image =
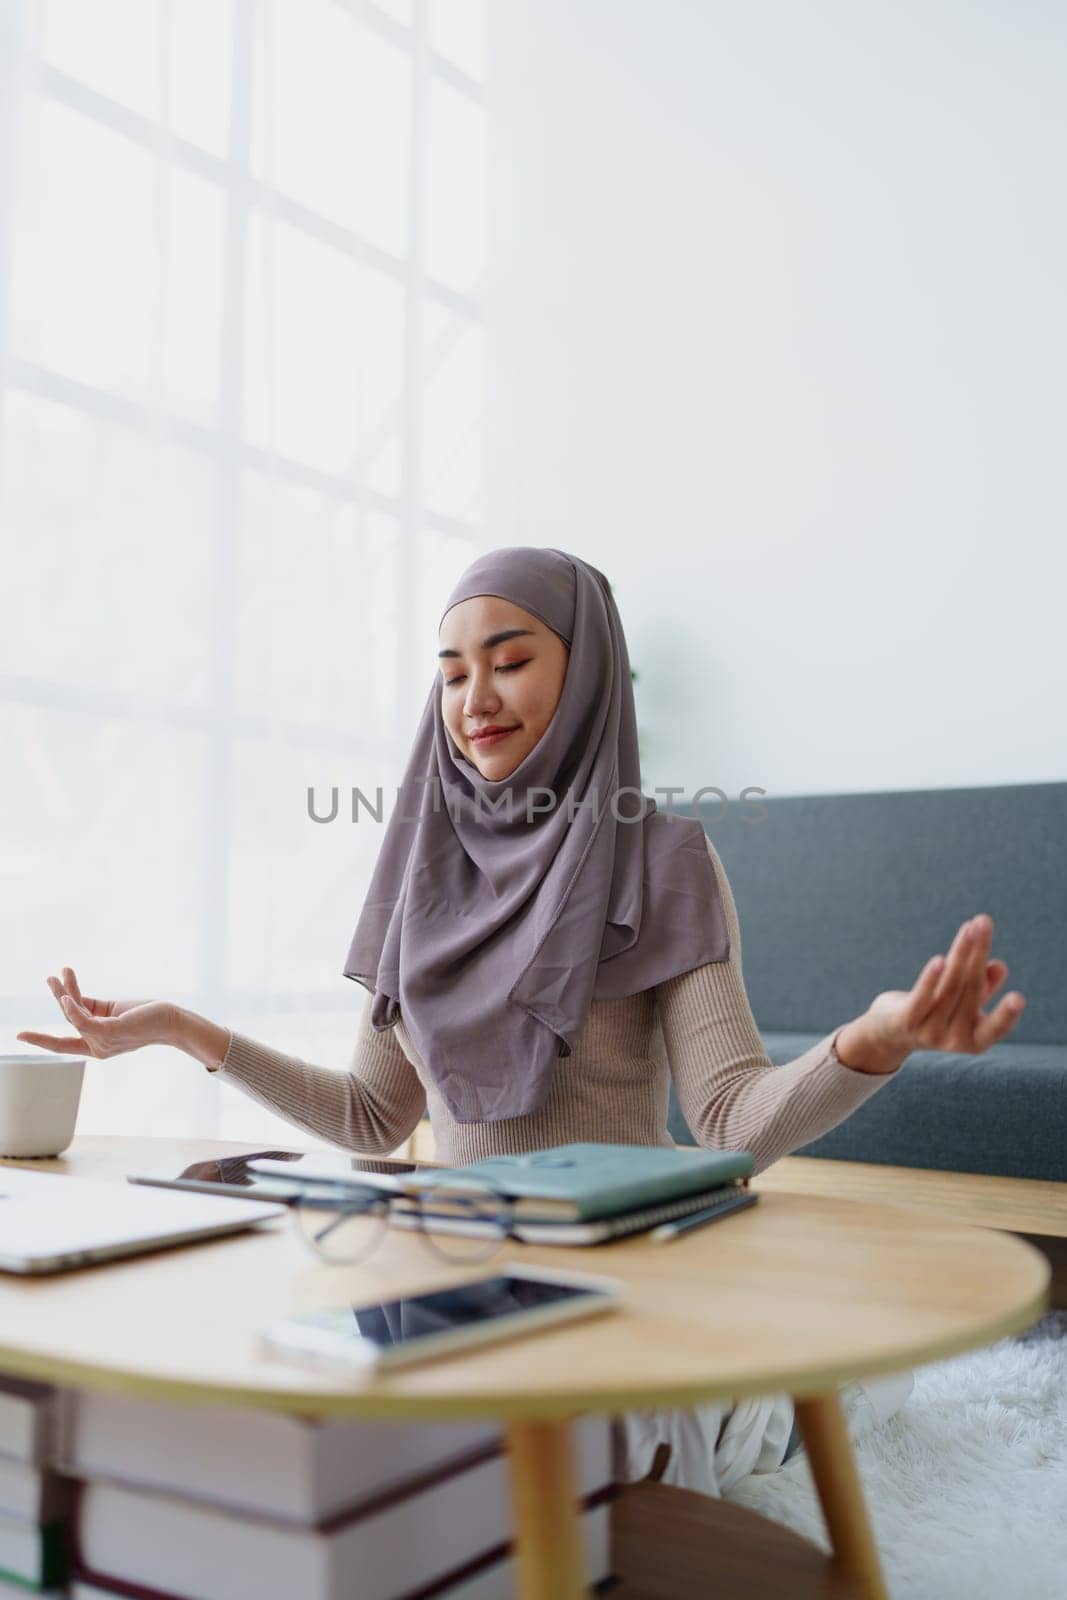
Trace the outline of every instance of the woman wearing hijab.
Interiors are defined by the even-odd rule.
[[[744,992],[737,911],[721,861],[698,820],[664,814],[641,792],[633,695],[624,634],[608,582],[595,567],[558,549],[514,546],[484,554],[461,577],[442,612],[436,673],[343,970],[368,991],[348,1072],[310,1064],[176,1006],[83,1000],[71,968],[48,982],[78,1037],[18,1036],[51,1049],[107,1056],[148,1043],[169,1042],[301,1128],[355,1153],[394,1152],[428,1110],[439,1162],[453,1164],[580,1141],[670,1146],[666,1123],[670,1082],[701,1146],[750,1151],[757,1171],[835,1126],[882,1087],[915,1047],[980,1053],[1015,1026],[1023,997],[1008,994],[988,1016],[980,1010],[1007,974],[1003,963],[988,961],[992,919],[980,915],[961,927],[947,959],[932,957],[910,991],[889,991],[786,1066],[772,1067]],[[626,1478],[643,1476],[658,1442],[673,1446],[666,1479],[718,1495],[752,1471],[775,1470],[797,1445],[791,1401],[773,1398],[625,1418],[620,1466]]]

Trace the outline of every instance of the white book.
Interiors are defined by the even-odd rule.
[[[505,1557],[481,1568],[475,1573],[435,1591],[433,1600],[513,1600],[519,1589],[517,1561],[512,1557]],[[611,1575],[611,1507],[605,1503],[587,1511],[582,1517],[582,1532],[589,1585],[597,1584]],[[119,1600],[117,1591],[75,1578],[69,1590],[69,1600]],[[50,1600],[58,1591],[40,1593],[35,1600]],[[26,1600],[25,1590],[11,1590],[12,1595]],[[0,1588],[0,1600],[6,1600],[6,1591]]]
[[[0,1581],[18,1580],[38,1589],[56,1581],[66,1568],[61,1524],[56,1523],[49,1527],[42,1527],[32,1522],[0,1513]]]
[[[52,1472],[23,1462],[0,1457],[0,1514],[42,1524],[56,1520],[64,1515],[69,1502],[69,1486],[65,1480]]]
[[[466,1568],[514,1538],[507,1460],[499,1453],[426,1487],[378,1500],[317,1530],[273,1522],[149,1490],[96,1481],[85,1485],[77,1512],[77,1574],[107,1590],[115,1581],[202,1600],[295,1600],[396,1600]],[[599,1439],[592,1449],[583,1442],[580,1457],[600,1456]],[[580,1437],[597,1431],[582,1427]]]
[[[477,1573],[444,1588],[434,1595],[433,1600],[514,1600],[520,1591],[518,1565],[515,1557],[507,1557],[482,1569]],[[587,1590],[612,1575],[611,1558],[611,1508],[609,1504],[602,1504],[584,1512],[582,1519],[582,1540],[585,1551]]]
[[[316,1420],[264,1410],[179,1405],[113,1393],[67,1390],[59,1397],[53,1463],[60,1471],[79,1478],[104,1479],[169,1491],[221,1505],[305,1524],[316,1524],[397,1485],[500,1442],[502,1432],[496,1422],[408,1423],[372,1420]]]
[[[0,1600],[69,1600],[70,1592],[65,1584],[61,1587],[38,1588],[28,1589],[25,1584],[12,1582],[0,1579]],[[482,1600],[479,1595],[475,1600]]]
[[[4,1375],[0,1380],[0,1456],[37,1465],[45,1461],[50,1451],[55,1391],[51,1385]]]

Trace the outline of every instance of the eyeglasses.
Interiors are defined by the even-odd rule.
[[[352,1265],[367,1259],[377,1247],[390,1224],[419,1232],[432,1253],[448,1261],[480,1261],[489,1259],[512,1234],[512,1209],[510,1199],[487,1183],[459,1191],[443,1186],[431,1186],[400,1194],[362,1186],[317,1184],[308,1186],[291,1207],[299,1232],[307,1245],[321,1260]]]

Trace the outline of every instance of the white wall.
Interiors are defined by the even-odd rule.
[[[638,683],[645,783],[799,794],[1049,780],[1067,778],[1065,611],[1067,475],[1067,10],[1056,0],[501,0],[492,7],[492,116],[497,138],[489,460],[492,543],[558,544],[598,564],[614,582]]]

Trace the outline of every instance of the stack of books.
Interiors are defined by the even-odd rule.
[[[273,1412],[172,1404],[114,1393],[64,1392],[57,1420],[56,1463],[76,1481],[70,1520],[71,1600],[109,1600],[132,1595],[180,1600],[400,1600],[505,1600],[517,1591],[509,1474],[500,1425],[317,1420]],[[613,1494],[609,1421],[587,1416],[575,1425],[589,1586],[610,1576],[610,1503]]]
[[[748,1152],[585,1143],[578,1143],[520,1155],[490,1158],[461,1167],[425,1169],[401,1181],[412,1196],[393,1205],[392,1220],[402,1226],[424,1226],[444,1232],[491,1232],[494,1223],[471,1218],[472,1207],[487,1207],[483,1197],[487,1187],[504,1197],[512,1237],[532,1244],[559,1246],[598,1244],[698,1219],[711,1221],[755,1203],[757,1195],[747,1187],[754,1160]],[[351,1182],[359,1185],[362,1176],[354,1172]]]
[[[41,1598],[62,1595],[66,1570],[64,1522],[69,1502],[69,1486],[48,1467],[56,1393],[49,1385],[0,1376],[0,1596],[24,1599],[35,1590]]]

